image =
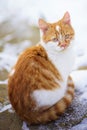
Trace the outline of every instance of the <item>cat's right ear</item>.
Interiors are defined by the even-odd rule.
[[[48,27],[47,21],[46,23],[43,19],[39,19],[38,22],[38,24],[41,31],[42,29],[43,34],[44,33],[47,31]]]
[[[70,16],[69,12],[68,11],[64,14],[63,21],[64,23],[69,24],[71,23]]]

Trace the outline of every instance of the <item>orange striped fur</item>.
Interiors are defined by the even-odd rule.
[[[55,120],[59,118],[61,114],[63,114],[65,110],[70,104],[72,101],[74,97],[74,84],[71,77],[69,75],[68,82],[67,87],[68,87],[65,95],[62,99],[50,108],[42,112],[38,113],[29,113],[29,115],[23,115],[25,116],[21,118],[24,120],[25,120],[30,124],[40,124],[40,123],[44,124],[51,121]],[[31,118],[32,116],[32,120]]]

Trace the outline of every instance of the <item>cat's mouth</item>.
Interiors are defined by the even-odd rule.
[[[66,49],[69,45],[64,42],[62,43],[58,43],[58,46],[62,49]]]

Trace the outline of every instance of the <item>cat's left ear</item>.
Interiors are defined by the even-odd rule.
[[[63,17],[63,21],[64,23],[69,24],[71,23],[70,16],[69,12],[66,12]]]
[[[38,23],[39,25],[39,27],[42,31],[44,33],[47,31],[48,27],[48,26],[47,22],[42,19],[39,19]]]

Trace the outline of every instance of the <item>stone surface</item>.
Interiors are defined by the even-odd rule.
[[[84,118],[82,122],[80,124],[76,125],[70,129],[73,130],[87,130],[87,118]]]
[[[79,101],[78,97],[75,97],[75,99],[73,100],[72,105],[66,111],[64,114],[60,116],[60,118],[58,120],[51,122],[45,125],[35,125],[33,126],[31,125],[31,126],[29,126],[29,130],[70,130],[71,129],[71,130],[76,130],[78,128],[79,130],[85,130],[86,129],[87,130],[87,124],[86,124],[87,118],[86,117],[87,117],[87,103],[86,104],[83,103],[83,104]],[[1,113],[0,113],[0,130],[21,130],[22,129],[22,124],[24,123],[20,119],[16,114],[15,112],[8,111],[8,110]],[[82,122],[80,125],[79,122]],[[85,120],[82,119],[86,118]],[[84,121],[82,122],[82,120]],[[82,128],[82,129],[79,129]],[[80,126],[81,125],[81,127]],[[85,126],[83,127],[83,126]],[[76,128],[74,129],[74,128]],[[79,125],[78,124],[79,124]],[[84,125],[85,124],[85,125]]]
[[[7,85],[3,84],[1,84],[0,87],[0,103],[3,103],[7,101]]]
[[[0,113],[0,130],[21,130],[22,126],[22,122],[15,113],[11,113],[7,111]]]

